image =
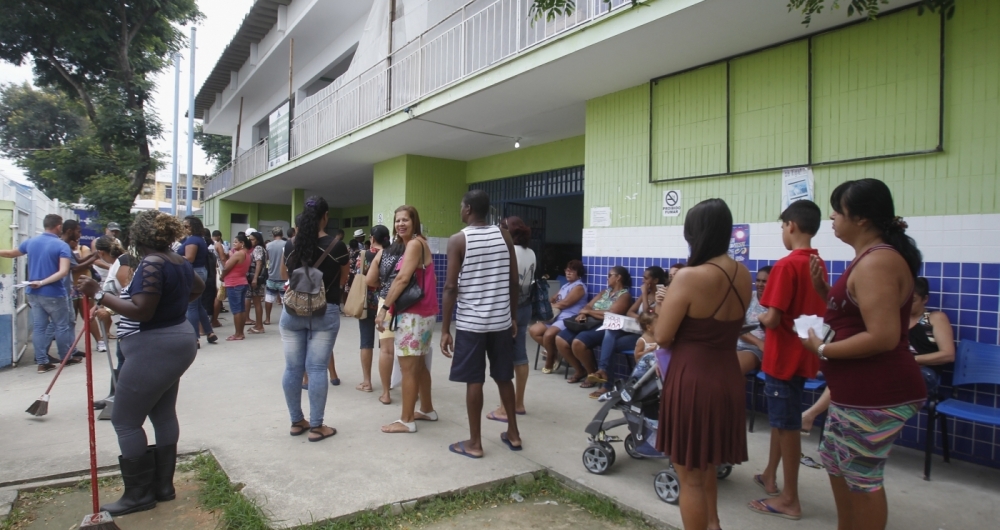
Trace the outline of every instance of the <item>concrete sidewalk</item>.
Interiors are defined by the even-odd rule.
[[[482,421],[486,458],[475,460],[449,453],[448,444],[468,437],[464,386],[447,381],[449,360],[439,354],[434,336],[434,404],[442,420],[436,423],[420,422],[418,434],[382,434],[378,427],[399,418],[399,391],[393,391],[394,404],[387,406],[378,403],[377,362],[374,371],[375,394],[354,390],[361,377],[356,320],[344,318],[335,350],[341,386],[331,387],[324,422],[339,429],[336,437],[316,443],[288,435],[289,420],[280,383],[284,364],[277,324],[268,326],[266,335],[248,335],[245,341],[205,345],[182,381],[178,409],[181,426],[180,452],[211,450],[233,481],[245,484],[244,493],[259,501],[278,527],[290,527],[305,522],[341,516],[377,506],[455,490],[546,468],[672,526],[681,527],[679,508],[660,502],[653,489],[653,476],[665,466],[664,460],[631,460],[617,443],[617,461],[607,475],[591,475],[581,464],[581,454],[588,444],[583,429],[600,407],[584,390],[565,384],[562,375],[531,371],[526,400],[527,415],[519,417],[525,450],[511,453],[498,439],[506,425],[486,420]],[[85,382],[83,365],[66,368],[54,390],[47,417],[34,418],[23,411],[44,391],[53,373],[37,375],[32,364],[0,372],[0,485],[85,469],[88,464]],[[960,462],[946,465],[936,459],[933,482],[922,481],[922,454],[897,446],[886,471],[890,506],[890,529],[936,529],[995,528],[1000,516],[1000,471]],[[758,418],[758,431],[748,435],[750,462],[736,467],[729,478],[719,482],[719,508],[724,529],[825,529],[837,526],[834,504],[825,471],[801,467],[800,484],[805,517],[797,522],[753,514],[744,505],[764,495],[751,480],[765,465],[769,438],[765,418]],[[99,465],[115,466],[118,448],[110,421],[98,422]],[[95,381],[98,397],[106,395],[109,377],[103,353],[95,358]],[[485,414],[498,404],[495,384],[486,384]],[[815,457],[816,432],[803,443],[806,453]],[[232,333],[230,319],[218,333],[223,337]],[[303,405],[308,418],[308,403],[303,392]]]

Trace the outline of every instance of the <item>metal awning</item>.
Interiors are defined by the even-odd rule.
[[[289,5],[292,0],[256,0],[238,30],[217,61],[210,75],[200,89],[195,99],[195,119],[203,119],[205,111],[215,103],[216,94],[222,92],[230,83],[230,72],[239,70],[250,56],[251,44],[260,41],[271,29],[277,23],[278,9],[280,5]]]

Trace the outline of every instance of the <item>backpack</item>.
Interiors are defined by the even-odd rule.
[[[326,295],[326,287],[323,280],[323,272],[317,268],[329,255],[338,240],[334,239],[322,254],[310,268],[307,264],[303,264],[289,273],[288,287],[282,299],[285,309],[293,314],[300,316],[324,316],[327,308]]]
[[[549,283],[543,278],[534,282],[531,291],[532,313],[533,318],[539,320],[547,322],[553,319],[553,311],[549,297]]]

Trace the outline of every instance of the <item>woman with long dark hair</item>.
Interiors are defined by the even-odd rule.
[[[252,326],[247,333],[254,334],[261,334],[265,332],[263,325],[263,299],[265,292],[266,269],[265,265],[266,261],[265,244],[263,235],[259,232],[253,232],[248,235],[251,245],[248,249],[250,253],[250,262],[248,274],[248,291],[247,296],[250,302],[246,307],[246,322]],[[255,312],[255,320],[251,320],[250,313],[251,305]]]
[[[379,300],[378,289],[367,284],[368,274],[373,268],[377,273],[377,266],[373,266],[378,252],[389,246],[390,242],[388,228],[382,225],[377,225],[371,228],[371,247],[359,253],[355,267],[356,273],[361,275],[366,283],[366,318],[359,320],[360,342],[360,354],[363,373],[363,382],[355,388],[360,391],[372,392],[371,371],[377,330],[375,324],[379,306]],[[393,362],[391,352],[387,356],[380,351],[379,364],[379,369],[383,392],[382,396],[388,398]]]
[[[372,251],[377,246],[381,247],[380,251],[376,253],[366,275],[366,283],[369,288],[375,289],[378,307],[383,306],[391,284],[390,277],[401,256],[389,252],[391,241],[389,231],[385,227],[385,232],[376,234],[373,228],[372,241]],[[392,403],[390,392],[392,370],[395,363],[394,342],[395,335],[392,329],[386,328],[378,331],[378,339],[380,350],[379,364],[380,376],[383,385],[382,393],[378,399],[382,404],[387,405]],[[389,320],[393,316],[391,310],[385,315]]]
[[[895,213],[892,195],[885,183],[874,178],[843,182],[831,194],[833,228],[836,237],[854,248],[856,257],[832,287],[826,284],[818,263],[813,263],[813,282],[817,290],[829,302],[825,320],[835,335],[829,345],[811,332],[804,345],[819,356],[830,393],[831,402],[826,422],[826,436],[819,452],[829,475],[837,508],[839,526],[847,528],[885,528],[888,515],[887,501],[883,484],[884,466],[892,446],[902,427],[919,409],[928,394],[919,366],[910,350],[908,337],[915,278],[923,259],[914,241],[905,233],[907,226]]]
[[[176,411],[179,380],[196,357],[197,341],[186,318],[188,303],[200,297],[205,284],[194,272],[190,262],[169,248],[185,230],[175,217],[156,211],[144,211],[137,215],[131,226],[131,240],[142,259],[132,280],[120,297],[105,293],[97,282],[89,278],[81,279],[79,287],[88,296],[94,296],[96,303],[121,315],[118,330],[122,352],[127,361],[121,367],[112,418],[121,451],[119,461],[125,490],[120,500],[100,507],[114,516],[155,508],[157,501],[169,501],[175,498],[173,483],[179,427]],[[147,418],[151,420],[156,436],[155,448],[149,449],[143,425]]]
[[[204,237],[204,228],[200,218],[193,216],[184,217],[183,226],[188,235],[181,243],[181,254],[192,264],[194,272],[205,284],[208,280],[208,262],[210,258],[207,242]],[[205,333],[209,343],[215,343],[218,339],[213,331],[208,313],[204,307],[203,301],[199,298],[188,305],[187,318],[193,328],[197,340],[200,336],[201,328]]]
[[[684,225],[684,237],[692,249],[687,266],[677,271],[658,308],[654,332],[656,345],[671,352],[668,365],[659,367],[667,372],[662,388],[656,449],[671,458],[681,483],[679,500],[683,526],[691,529],[720,528],[717,507],[716,465],[741,463],[747,460],[744,380],[735,351],[751,292],[750,271],[727,255],[732,229],[732,215],[726,203],[719,199],[708,199],[688,210]]]
[[[327,304],[325,312],[318,316],[303,316],[292,313],[284,303],[279,325],[286,363],[282,384],[291,421],[290,435],[297,436],[309,432],[309,442],[317,442],[336,434],[336,429],[323,424],[328,391],[326,372],[340,327],[340,294],[348,276],[348,251],[346,245],[326,232],[329,206],[323,197],[313,196],[306,200],[303,212],[296,218],[297,229],[294,241],[286,246],[280,272],[282,279],[287,280],[292,272],[301,267],[313,267],[326,250],[330,250],[317,267],[322,272],[324,290]],[[306,421],[301,406],[303,376],[309,374],[307,388],[311,416]]]
[[[421,225],[418,211],[413,206],[403,205],[394,211],[394,232],[396,237],[390,249],[381,253],[396,255],[395,274],[376,319],[376,328],[382,331],[386,324],[394,323],[394,352],[398,359],[402,376],[402,411],[399,419],[382,427],[383,433],[413,433],[417,431],[415,420],[438,421],[438,416],[433,407],[431,395],[431,375],[426,363],[431,351],[430,341],[435,326],[438,304],[433,258],[428,242],[421,232]],[[396,302],[404,292],[414,275],[422,287],[423,295],[416,303],[403,309],[396,308]],[[393,309],[393,315],[389,317],[388,307]],[[415,409],[419,395],[420,409]]]

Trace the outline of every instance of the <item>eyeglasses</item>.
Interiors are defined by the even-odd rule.
[[[619,274],[617,273],[609,273],[608,276],[609,279],[615,276],[619,276]]]

